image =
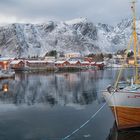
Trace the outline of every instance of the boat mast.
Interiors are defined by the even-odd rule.
[[[138,74],[138,70],[137,55],[137,50],[138,52],[137,47],[137,40],[136,25],[136,6],[135,5],[136,1],[134,0],[132,2],[131,10],[132,8],[133,18],[133,34],[132,32],[134,43],[133,41],[134,55],[134,59],[135,73],[135,83],[139,83],[139,79],[138,81],[139,77]]]

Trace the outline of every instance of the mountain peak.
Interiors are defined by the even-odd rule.
[[[81,18],[77,18],[67,21],[64,22],[69,25],[70,25],[82,23],[86,23],[87,22],[87,18],[79,17]]]
[[[108,52],[106,53],[114,52],[121,49],[125,49],[129,39],[132,32],[131,20],[124,20],[114,27],[107,24],[103,24],[101,23],[96,26],[91,22],[88,22],[86,18],[79,18],[68,21],[62,22],[48,21],[47,23],[39,24],[12,24],[2,27],[0,27],[0,51],[2,56],[19,57],[43,56],[48,52],[55,49],[58,52],[65,52],[63,53],[72,52],[79,52],[86,55],[90,53],[95,53]],[[138,35],[138,39],[140,36],[140,29],[138,25],[137,31]],[[140,21],[140,20],[137,20],[137,24],[139,25]]]

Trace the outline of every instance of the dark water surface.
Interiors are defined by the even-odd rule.
[[[102,96],[102,90],[106,88],[107,85],[111,84],[115,81],[115,77],[117,70],[113,69],[108,70],[100,71],[94,71],[90,70],[81,72],[69,73],[64,73],[46,74],[42,73],[38,74],[17,73],[15,80],[1,80],[0,83],[0,140],[60,140],[78,128],[94,114],[104,103]],[[114,126],[114,119],[112,114],[108,106],[105,106],[101,112],[84,127],[71,137],[69,138],[72,140],[119,140],[119,138],[114,139],[110,136]],[[129,70],[123,73],[124,78],[127,74],[132,72],[132,70]],[[125,137],[122,139],[125,140]]]

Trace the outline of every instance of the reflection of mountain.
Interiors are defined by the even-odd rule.
[[[136,130],[132,129],[134,130],[130,129],[132,130],[118,131],[117,130],[115,123],[114,124],[114,125],[110,132],[110,133],[106,140],[140,140],[140,128]]]
[[[62,73],[64,74],[59,74],[41,75],[33,74],[35,75],[27,74],[17,74],[16,76],[16,80],[5,80],[0,82],[1,85],[5,85],[4,84],[8,85],[8,91],[5,91],[1,90],[0,97],[0,101],[1,103],[12,104],[18,105],[23,104],[31,105],[40,103],[53,105],[57,104],[62,105],[72,106],[77,105],[84,105],[92,103],[96,98],[96,92],[95,79],[93,79],[93,75],[90,75],[90,73]]]

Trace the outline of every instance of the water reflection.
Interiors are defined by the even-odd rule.
[[[15,79],[16,80],[0,80],[0,139],[11,140],[16,140],[14,139],[23,140],[33,140],[37,139],[40,140],[47,139],[51,140],[57,138],[62,138],[83,124],[83,122],[87,121],[91,115],[97,111],[102,105],[102,94],[101,90],[105,89],[108,84],[112,84],[115,80],[116,71],[111,69],[110,70],[98,71],[88,71],[72,73],[58,73],[54,74],[42,73],[37,74],[17,73]],[[113,116],[110,109],[106,105],[105,108],[87,125],[72,138],[79,140],[86,139],[104,140],[107,136],[111,127],[112,127],[114,120]]]
[[[104,71],[96,71],[88,70],[90,71],[71,73],[59,73],[55,74],[41,73],[38,74],[34,73],[31,74],[27,73],[17,73],[15,79],[15,80],[10,79],[6,80],[1,80],[0,83],[0,103],[11,104],[18,106],[19,105],[28,105],[28,106],[32,105],[43,104],[51,106],[51,107],[55,105],[79,107],[83,107],[86,105],[90,104],[94,101],[96,100],[100,103],[104,102],[103,101],[102,94],[101,90],[105,89],[108,84],[112,84],[115,80],[115,77],[116,71],[112,70]],[[127,78],[127,74],[132,71],[127,71],[122,75]]]
[[[91,72],[66,73],[52,74],[46,75],[48,74],[32,74],[20,73],[16,74],[16,76],[15,80],[4,80],[0,81],[1,88],[0,95],[0,102],[3,103],[11,104],[15,104],[16,106],[24,104],[28,105],[41,104],[47,104],[51,106],[53,106],[57,104],[64,106],[68,105],[72,106],[77,105],[84,105],[91,104],[97,97],[97,92],[99,86],[98,79],[100,79],[100,77],[103,77],[103,72],[97,75],[96,71],[91,71]]]
[[[140,140],[140,128],[138,128],[131,130],[133,129],[129,130],[126,130],[118,131],[115,122],[113,126],[113,127],[110,131],[110,133],[106,140]]]

